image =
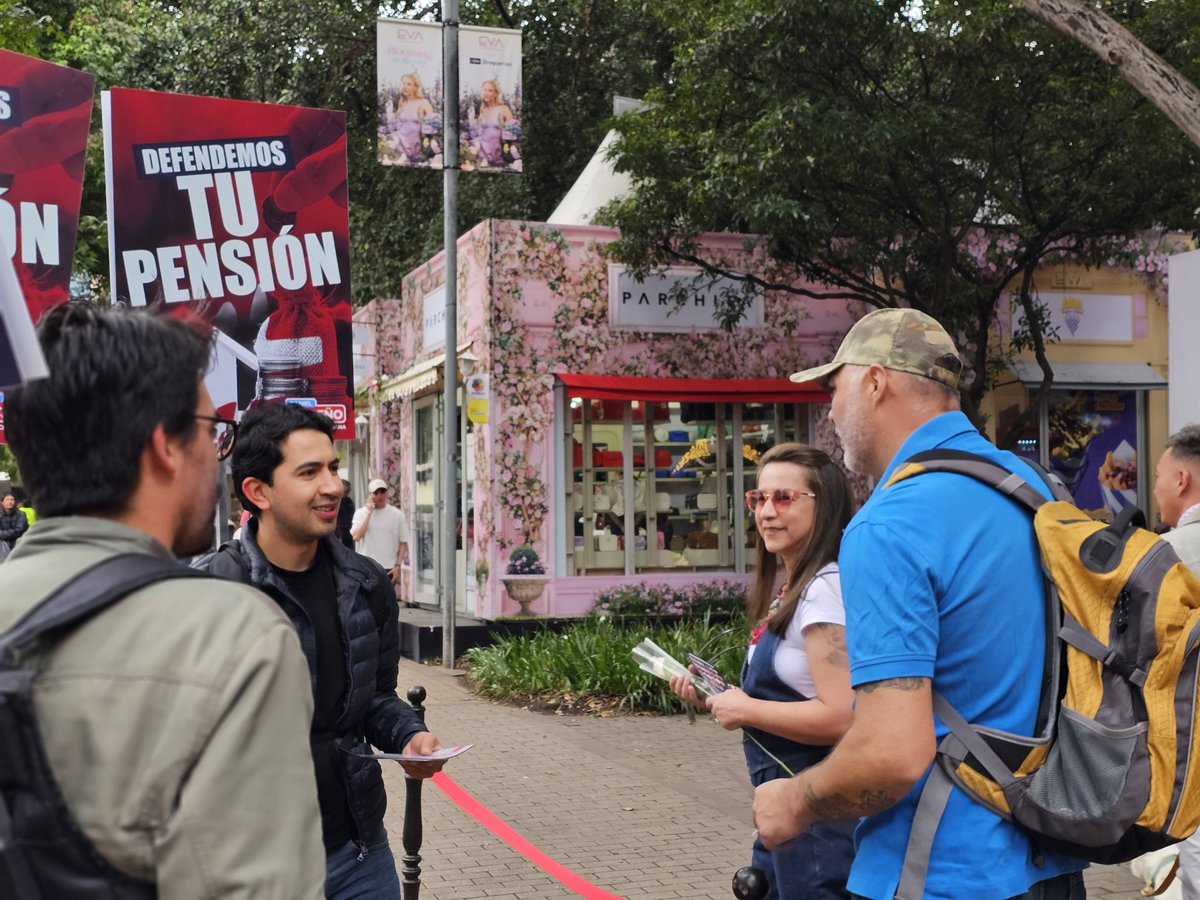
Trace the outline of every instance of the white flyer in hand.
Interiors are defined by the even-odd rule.
[[[447,748],[443,748],[426,755],[408,755],[396,753],[352,753],[352,755],[378,759],[394,760],[404,763],[414,763],[441,762],[454,758],[472,748],[474,744],[469,745],[461,745]]]

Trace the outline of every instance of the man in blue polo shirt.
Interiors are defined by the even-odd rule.
[[[892,471],[913,454],[934,449],[968,451],[988,457],[1039,487],[1042,480],[1013,454],[996,450],[960,411],[957,389],[962,363],[952,339],[934,319],[911,308],[874,311],[856,323],[829,364],[792,375],[793,382],[820,382],[832,392],[832,417],[850,469],[874,478],[879,486],[846,530],[840,555],[855,706],[854,725],[826,760],[792,778],[761,786],[755,796],[755,821],[768,848],[804,832],[815,821],[861,817],[849,890],[859,897],[888,900],[898,894],[916,803],[946,728],[932,713],[934,687],[969,721],[1028,735],[1034,733],[1045,652],[1043,580],[1031,519],[1024,509],[986,485],[955,474],[933,473],[888,485]],[[1043,852],[1022,832],[955,788],[935,834],[923,896],[948,900],[1006,900],[1018,897],[1072,900],[1083,897],[1082,861]]]

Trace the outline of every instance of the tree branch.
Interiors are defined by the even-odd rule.
[[[1124,79],[1168,117],[1194,143],[1200,147],[1200,91],[1176,69],[1140,42],[1127,29],[1098,9],[1080,0],[1013,0],[1034,18],[1075,40],[1118,69]]]

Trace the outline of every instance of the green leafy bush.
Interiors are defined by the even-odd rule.
[[[666,584],[655,585],[643,583],[624,585],[599,593],[592,614],[619,617],[681,615],[739,614],[745,611],[747,600],[747,587],[740,582],[722,580],[683,588],[676,588]]]
[[[696,652],[713,661],[727,681],[737,684],[747,638],[744,616],[736,615],[731,622],[713,623],[707,616],[669,626],[636,625],[596,616],[583,619],[557,634],[546,628],[532,634],[499,638],[491,647],[470,649],[465,658],[473,687],[481,695],[495,699],[569,709],[617,708],[632,712],[675,713],[683,708],[666,683],[640,670],[630,652],[647,635],[675,658],[686,663],[688,652]]]

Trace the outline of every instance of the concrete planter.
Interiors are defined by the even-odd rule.
[[[526,616],[533,615],[529,608],[531,603],[535,601],[540,597],[549,578],[543,575],[507,575],[501,578],[509,597],[520,605],[520,611],[517,615]]]

